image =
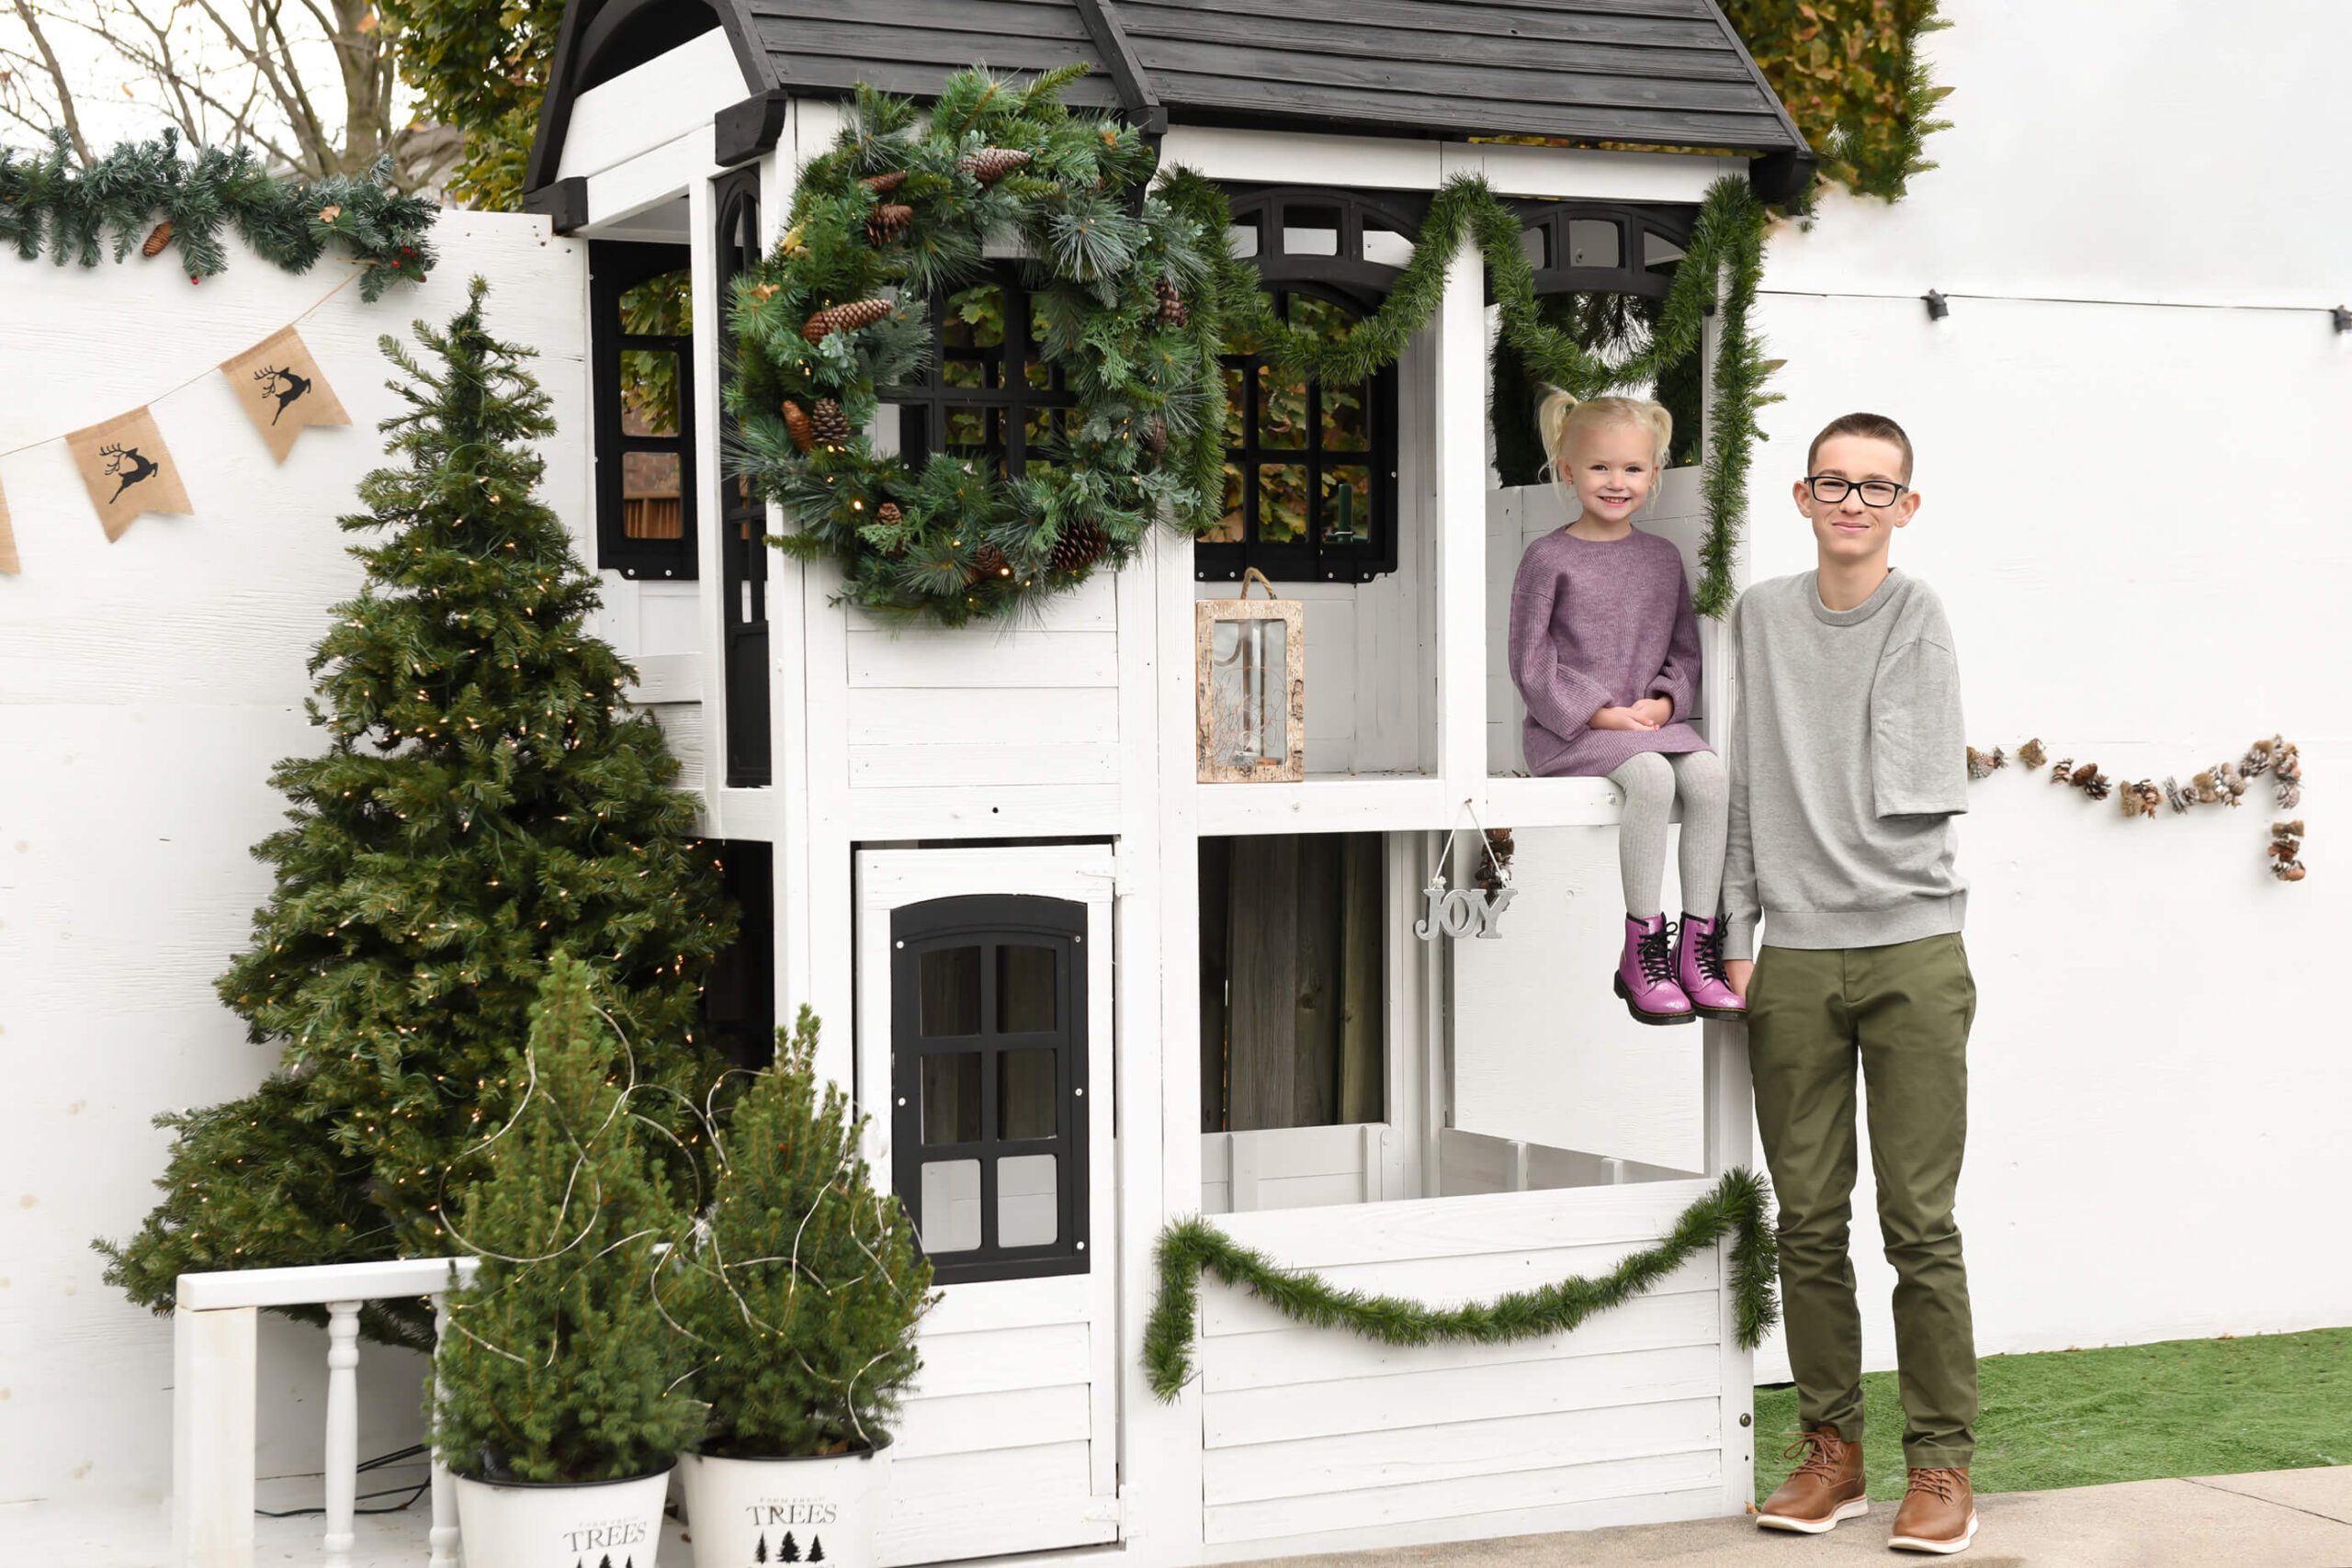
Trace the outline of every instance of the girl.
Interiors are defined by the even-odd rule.
[[[1632,517],[1653,499],[1671,437],[1671,416],[1655,401],[1614,397],[1577,400],[1555,389],[1540,404],[1539,424],[1555,480],[1571,485],[1581,512],[1574,523],[1529,545],[1514,581],[1510,641],[1512,674],[1528,707],[1522,741],[1529,766],[1539,776],[1607,776],[1625,795],[1619,852],[1628,919],[1613,987],[1636,1020],[1656,1025],[1743,1016],[1743,1001],[1725,981],[1719,906],[1729,797],[1722,761],[1682,716],[1700,686],[1700,652],[1696,621],[1677,547],[1633,527]],[[1679,927],[1664,919],[1661,892],[1668,814],[1678,792],[1684,808],[1679,867],[1685,911]]]

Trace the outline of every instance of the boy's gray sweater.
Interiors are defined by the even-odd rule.
[[[1727,631],[1736,685],[1736,715],[1728,747],[1730,808],[1724,887],[1726,958],[1752,958],[1759,917],[1770,945],[1804,949],[1881,946],[1962,930],[1967,888],[1954,870],[1953,816],[1966,811],[1966,747],[1953,640],[1939,599],[1923,581],[1894,570],[1862,604],[1842,612],[1825,607],[1811,571],[1755,583],[1736,602]]]

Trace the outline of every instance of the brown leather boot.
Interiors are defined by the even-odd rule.
[[[1866,1485],[1860,1444],[1845,1442],[1834,1427],[1823,1426],[1805,1430],[1782,1454],[1783,1460],[1793,1460],[1804,1450],[1804,1459],[1766,1502],[1758,1515],[1758,1525],[1765,1528],[1816,1534],[1829,1531],[1841,1520],[1867,1513]]]
[[[1890,1548],[1943,1554],[1956,1553],[1968,1549],[1978,1524],[1971,1484],[1966,1468],[1910,1468],[1907,1490],[1894,1519],[1889,1541]]]

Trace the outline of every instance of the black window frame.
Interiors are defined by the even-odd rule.
[[[1379,371],[1364,385],[1370,443],[1363,452],[1322,452],[1321,383],[1309,379],[1307,439],[1302,447],[1260,447],[1258,421],[1261,355],[1236,354],[1220,356],[1223,368],[1240,372],[1242,445],[1226,447],[1226,461],[1240,471],[1243,538],[1194,544],[1195,580],[1237,580],[1253,567],[1276,581],[1367,581],[1397,570],[1400,529],[1398,373],[1394,365]],[[1426,210],[1426,198],[1372,199],[1356,191],[1316,186],[1227,187],[1235,225],[1256,228],[1255,263],[1262,287],[1287,314],[1286,296],[1304,294],[1340,306],[1362,318],[1375,310],[1403,268],[1366,258],[1363,237],[1368,227],[1414,238]],[[1299,463],[1307,467],[1308,529],[1302,541],[1265,541],[1257,537],[1259,464],[1266,462]],[[1322,471],[1329,463],[1370,467],[1372,484],[1365,543],[1327,544],[1322,537]],[[1331,253],[1290,252],[1287,234],[1294,224],[1331,233]]]
[[[1693,236],[1699,209],[1686,206],[1619,204],[1583,200],[1524,198],[1510,204],[1521,220],[1522,232],[1540,235],[1543,256],[1531,262],[1535,294],[1540,297],[1564,293],[1619,293],[1665,299]],[[1591,222],[1604,223],[1617,230],[1619,260],[1614,266],[1575,265],[1572,225]],[[1647,240],[1654,237],[1672,246],[1679,254],[1656,264],[1647,263]]]
[[[1032,895],[958,896],[902,906],[891,911],[891,1184],[922,1234],[922,1168],[926,1164],[971,1158],[979,1161],[980,1245],[974,1248],[928,1253],[938,1285],[1087,1273],[1092,1267],[1088,1231],[1091,1181],[1088,1162],[1088,991],[1084,946],[1088,908],[1082,902]],[[1051,1244],[1008,1248],[998,1242],[997,1163],[1002,1158],[1041,1154],[1057,1156],[1056,1240]],[[1057,953],[1056,1030],[1005,1035],[997,1031],[995,950],[1006,946],[1049,946]],[[979,1034],[925,1037],[921,1031],[921,959],[927,953],[971,946],[981,948]],[[925,1057],[976,1053],[980,1056],[980,1139],[927,1145],[922,1142],[922,1063]],[[1042,1048],[1055,1051],[1056,1133],[1045,1138],[1008,1139],[998,1136],[998,1064],[1004,1051]]]
[[[729,787],[768,787],[773,782],[767,593],[767,507],[741,477],[729,472],[722,457],[718,491],[726,777]],[[733,279],[755,267],[762,255],[759,223],[760,168],[754,164],[724,174],[711,182],[718,300],[723,314],[731,298]],[[736,344],[722,322],[719,334],[722,386],[731,378]],[[736,422],[722,402],[718,412],[722,455],[731,447]]]
[[[691,272],[691,250],[684,245],[600,240],[590,242],[591,372],[594,417],[598,567],[631,580],[691,581],[698,577],[694,358],[692,334],[631,334],[621,328],[620,298],[638,284],[672,272]],[[680,464],[680,536],[675,540],[632,538],[625,534],[624,456],[639,452],[677,455]],[[677,432],[672,436],[637,436],[623,433],[621,355],[631,348],[673,353],[677,360]]]
[[[984,456],[1008,479],[1024,475],[1032,454],[1027,430],[1031,414],[1050,410],[1058,417],[1077,405],[1061,367],[1048,361],[1033,332],[1032,299],[1039,291],[1029,286],[1017,261],[989,262],[983,271],[926,301],[929,328],[935,349],[920,378],[878,389],[879,401],[899,410],[899,455],[910,469],[919,471],[934,453],[956,451],[947,434],[953,413],[978,411],[1001,418],[1001,442],[989,446]],[[1001,288],[1005,296],[1004,343],[996,349],[966,353],[950,350],[943,312],[951,297],[982,286]],[[950,362],[988,364],[997,362],[996,386],[969,387],[950,385],[945,378]],[[1032,387],[1024,367],[1033,364],[1044,367],[1048,374],[1046,388]],[[964,453],[969,460],[982,460],[984,454]]]

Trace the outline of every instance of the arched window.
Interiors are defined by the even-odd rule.
[[[1247,342],[1229,344],[1224,360],[1227,405],[1225,508],[1222,522],[1195,547],[1196,578],[1236,579],[1251,567],[1277,581],[1366,581],[1396,568],[1397,377],[1390,367],[1361,385],[1340,387],[1286,376]],[[1253,261],[1282,320],[1320,334],[1343,338],[1385,296],[1408,258],[1419,215],[1349,192],[1288,187],[1232,193],[1235,251]]]

